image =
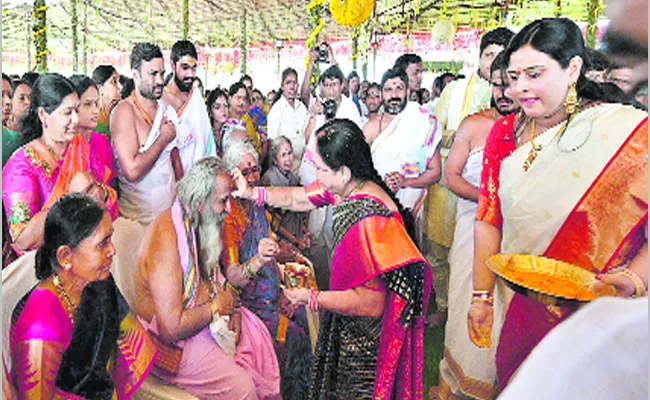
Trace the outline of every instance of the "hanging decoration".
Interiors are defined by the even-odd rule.
[[[310,54],[310,49],[317,44],[318,37],[324,25],[322,18],[320,16],[320,12],[325,1],[326,0],[311,0],[306,9],[309,16],[309,22],[310,34],[305,43],[305,46],[307,50],[307,54],[305,60],[305,66],[308,66]],[[310,89],[312,93],[315,93],[316,87],[318,83],[320,75],[320,70],[317,63],[314,63],[310,84]]]
[[[247,35],[247,10],[244,6],[243,10],[244,12],[242,20],[241,29],[241,40],[240,44],[241,50],[241,74],[244,75],[247,73],[247,44],[248,40]]]
[[[187,40],[189,36],[189,0],[183,0],[182,3],[181,17],[182,37],[183,40]]]
[[[374,0],[330,0],[330,11],[335,22],[340,25],[344,26],[355,27],[363,23],[368,20],[374,8]]]
[[[453,38],[455,33],[455,29],[453,23],[448,19],[440,19],[434,26],[431,32],[431,39],[434,44],[439,45],[444,45],[450,42]]]
[[[78,58],[78,32],[77,27],[78,27],[77,4],[77,0],[71,0],[71,16],[72,38],[72,45],[73,67],[73,72],[76,73],[78,72],[78,67],[79,63]]]
[[[359,44],[360,28],[359,26],[355,26],[353,30],[352,37],[352,53],[349,59],[353,62],[353,70],[357,70],[357,60],[359,53]]]
[[[597,24],[599,16],[602,10],[602,6],[598,0],[589,0],[588,7],[588,25],[586,31],[586,39],[585,41],[587,46],[594,48],[596,43],[596,35],[598,27]]]
[[[34,0],[34,8],[32,12],[32,17],[34,21],[33,28],[33,37],[36,51],[35,58],[37,68],[39,73],[43,74],[48,72],[47,61],[47,56],[49,53],[47,46],[47,40],[46,11],[49,7],[45,4],[45,0]]]

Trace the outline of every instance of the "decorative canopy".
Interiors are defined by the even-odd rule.
[[[70,54],[73,48],[73,16],[76,8],[78,52],[82,51],[85,35],[87,53],[93,53],[107,50],[130,51],[135,42],[152,41],[167,49],[182,36],[182,0],[55,0],[47,2],[47,47],[52,54]],[[365,40],[371,40],[371,34],[431,32],[436,22],[442,19],[450,20],[455,27],[466,26],[482,29],[500,25],[519,26],[540,16],[564,15],[578,22],[588,21],[589,6],[595,3],[600,12],[603,0],[376,0],[374,6],[374,12],[362,27],[366,33]],[[189,0],[189,39],[198,45],[210,47],[239,47],[243,39],[248,46],[273,45],[277,39],[304,41],[310,35],[307,0]],[[33,3],[19,0],[3,2],[2,25],[3,51],[24,51],[31,46],[33,55],[32,19]],[[339,25],[334,21],[328,5],[320,10],[324,25],[319,39],[329,40],[352,37],[353,28]],[[246,35],[242,34],[244,24]]]

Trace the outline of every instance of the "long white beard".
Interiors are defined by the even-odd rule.
[[[198,232],[200,257],[199,264],[200,270],[202,277],[207,278],[211,276],[215,267],[217,269],[223,246],[221,239],[221,231],[226,214],[216,214],[211,211],[206,210],[200,221],[197,232]]]

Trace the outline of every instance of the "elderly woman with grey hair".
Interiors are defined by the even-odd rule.
[[[285,136],[279,136],[271,141],[270,152],[270,159],[271,165],[269,169],[262,177],[262,182],[265,186],[284,187],[288,187],[299,186],[299,180],[291,170],[293,162],[293,148],[290,140]],[[270,209],[272,219],[271,224],[274,232],[278,233],[281,237],[300,249],[303,250],[309,247],[309,237],[306,225],[305,213],[288,211],[277,208]]]
[[[240,289],[240,298],[243,305],[261,318],[276,341],[276,347],[281,375],[281,394],[284,399],[306,399],[309,386],[309,371],[312,359],[312,354],[307,321],[304,306],[296,310],[291,308],[282,293],[279,269],[276,260],[280,253],[280,248],[276,242],[269,237],[271,233],[269,219],[263,203],[239,199],[231,199],[231,209],[224,221],[222,233],[222,241],[224,248],[221,259],[224,272],[230,282]],[[249,142],[235,142],[225,151],[224,160],[228,169],[238,168],[250,187],[260,186],[260,172],[258,154]]]

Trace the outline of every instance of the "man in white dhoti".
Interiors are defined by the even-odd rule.
[[[150,43],[137,43],[131,53],[131,64],[134,81],[134,90],[130,96],[117,105],[112,114],[110,123],[112,143],[117,159],[117,166],[120,189],[120,216],[115,222],[114,244],[119,254],[114,258],[113,275],[129,304],[134,307],[135,292],[133,284],[133,275],[138,248],[144,234],[146,225],[150,224],[159,213],[171,207],[174,197],[174,177],[170,154],[176,143],[176,128],[168,113],[174,110],[161,100],[164,86],[164,72],[162,52],[158,46]]]
[[[459,127],[445,167],[444,178],[449,190],[459,197],[457,209],[454,237],[449,256],[450,272],[448,298],[448,319],[446,324],[444,357],[440,364],[440,390],[438,395],[439,399],[492,399],[495,391],[494,384],[496,377],[495,354],[496,346],[489,348],[479,348],[472,343],[467,332],[467,316],[472,296],[472,274],[474,226],[482,167],[484,145],[490,131],[497,120],[508,114],[519,111],[519,105],[505,95],[508,82],[504,72],[507,67],[504,63],[503,54],[499,54],[491,65],[492,102],[495,107],[466,117]],[[494,333],[498,332],[509,296],[509,289],[499,287],[497,293],[495,307],[496,319]]]
[[[480,45],[479,68],[467,78],[453,81],[448,84],[442,92],[439,100],[434,109],[434,114],[442,124],[444,129],[441,144],[441,154],[443,161],[443,166],[454,138],[454,134],[461,122],[466,116],[490,108],[491,90],[489,81],[490,67],[493,60],[507,45],[514,33],[506,28],[498,28],[488,32],[482,37]],[[447,261],[450,247],[453,239],[456,211],[457,197],[445,187],[444,182],[431,186],[425,206],[427,214],[426,236],[424,252],[426,257],[434,271],[434,289],[436,293],[437,312],[435,317],[429,321],[433,326],[443,323],[446,314],[449,265]]]
[[[422,204],[429,186],[438,180],[441,174],[440,154],[437,148],[441,138],[441,128],[436,118],[418,104],[407,100],[408,77],[404,71],[396,68],[388,71],[384,74],[382,85],[383,102],[385,113],[378,118],[371,121],[364,127],[364,134],[371,147],[374,166],[404,207],[411,209],[417,222],[422,216]]]
[[[198,56],[195,46],[188,40],[179,40],[173,46],[171,52],[171,64],[173,72],[173,77],[163,91],[163,101],[170,105],[169,118],[175,122],[177,134],[176,141],[176,146],[180,160],[180,166],[173,156],[172,159],[176,180],[180,180],[185,172],[200,159],[207,155],[216,155],[216,151],[209,118],[201,90],[193,88],[196,77],[197,62]]]

